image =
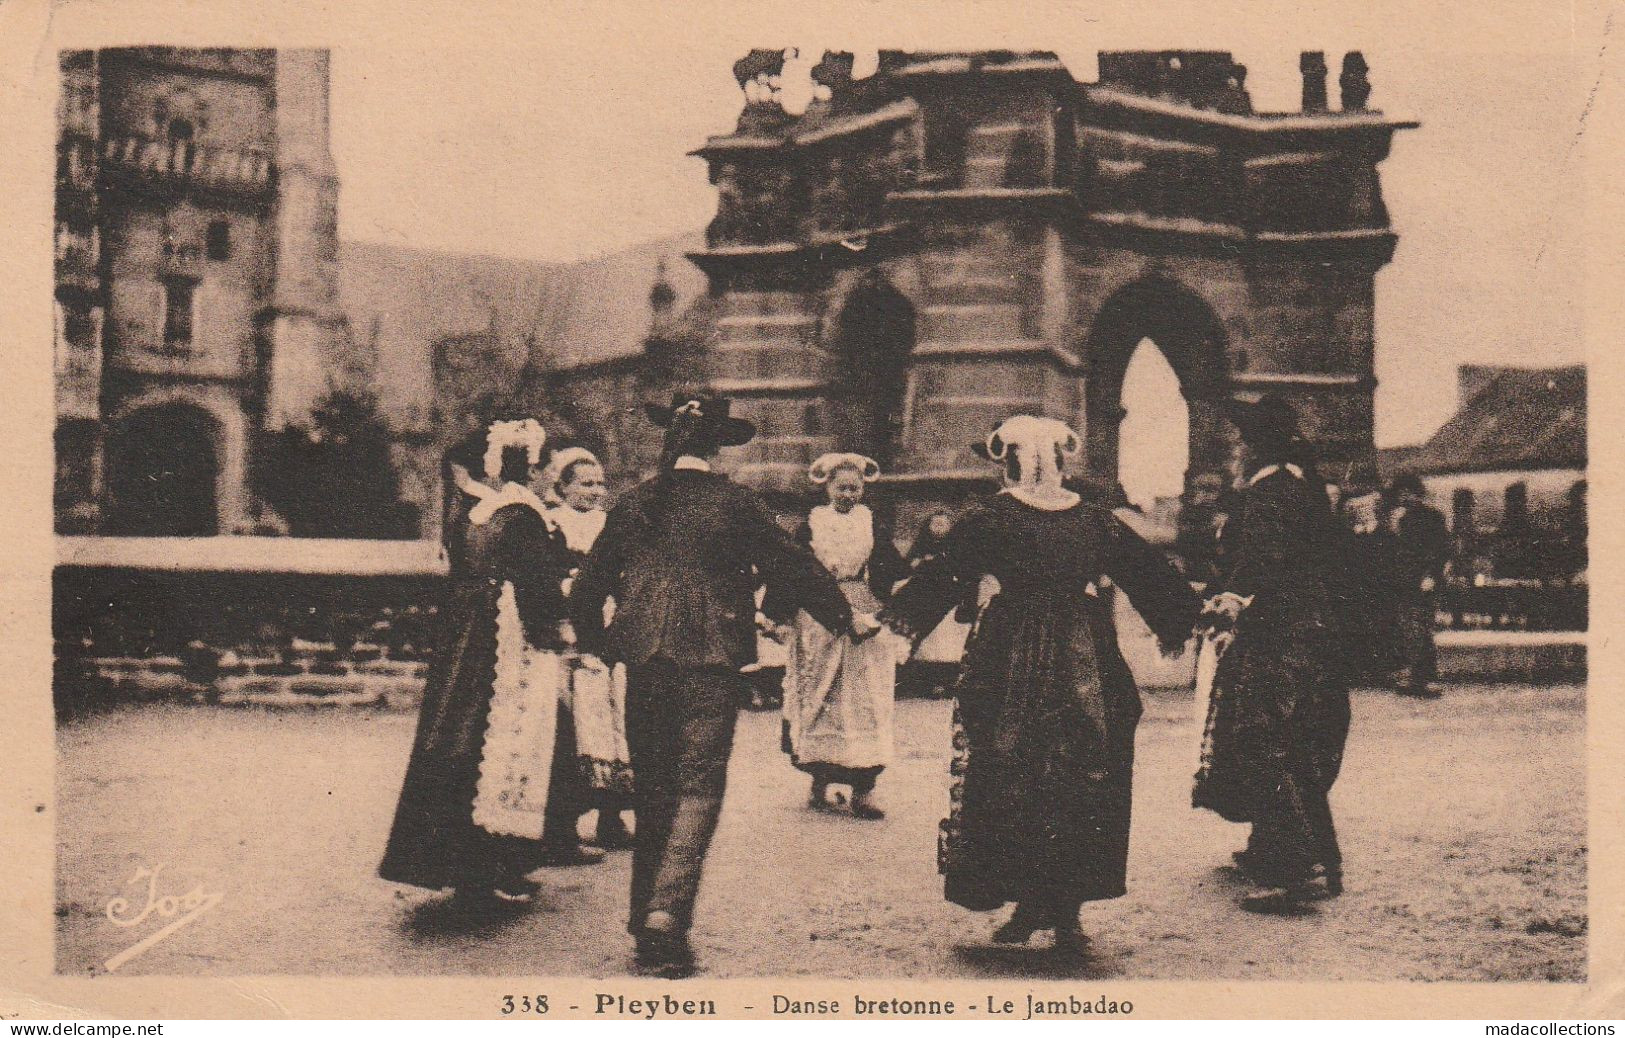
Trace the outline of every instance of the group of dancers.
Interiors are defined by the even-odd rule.
[[[1341,893],[1342,864],[1328,801],[1350,723],[1336,517],[1291,407],[1273,395],[1229,410],[1240,435],[1239,504],[1218,531],[1220,567],[1202,592],[1114,512],[1115,502],[1065,478],[1081,440],[1064,422],[1013,415],[972,449],[1002,471],[1002,488],[931,534],[930,550],[900,557],[890,529],[863,500],[880,467],[859,453],[825,454],[808,473],[825,498],[790,535],[755,494],[710,469],[713,457],[756,434],[723,397],[695,392],[648,411],[665,436],[658,471],[605,510],[604,467],[580,447],[547,453],[545,431],[531,418],[499,421],[450,452],[447,538],[452,590],[381,875],[388,880],[465,895],[525,899],[538,888],[527,874],[540,867],[590,864],[619,846],[633,849],[628,928],[641,970],[682,977],[696,968],[688,938],[704,860],[720,815],[738,713],[763,634],[786,644],[782,748],[810,778],[809,805],[820,812],[848,809],[857,820],[885,817],[876,781],[892,757],[896,669],[954,613],[970,627],[954,690],[950,807],[937,838],[947,900],[978,912],[1015,905],[993,940],[1019,944],[1046,930],[1059,954],[1083,955],[1082,903],[1125,895],[1139,692],[1116,639],[1113,599],[1121,590],[1170,656],[1200,639],[1204,734],[1192,802],[1252,828],[1237,862],[1256,885],[1241,906],[1266,911]],[[578,820],[597,810],[596,848],[581,845]]]

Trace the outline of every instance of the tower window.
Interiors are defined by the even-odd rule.
[[[170,119],[167,128],[167,132],[170,139],[174,141],[191,141],[194,136],[194,127],[190,120],[180,118]]]
[[[229,260],[231,253],[230,228],[229,223],[223,220],[212,221],[208,226],[206,234],[206,248],[208,259],[216,261]]]
[[[185,348],[191,345],[193,338],[195,282],[185,279],[169,279],[164,286],[165,301],[164,314],[164,346],[172,348]]]

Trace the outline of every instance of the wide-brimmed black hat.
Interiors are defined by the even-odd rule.
[[[730,415],[731,402],[726,398],[706,393],[678,393],[673,395],[671,404],[665,407],[655,404],[645,404],[647,415],[654,424],[667,429],[679,412],[688,411],[699,415],[698,434],[708,442],[718,447],[737,446],[749,442],[757,433],[756,425],[747,420]]]
[[[1269,450],[1301,449],[1307,446],[1301,433],[1297,412],[1287,401],[1274,394],[1267,394],[1257,401],[1231,400],[1226,404],[1226,416],[1239,431],[1243,442],[1254,449]]]

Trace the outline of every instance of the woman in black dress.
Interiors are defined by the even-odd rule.
[[[1255,404],[1235,403],[1230,418],[1242,433],[1244,486],[1237,507],[1221,532],[1223,568],[1208,604],[1209,625],[1229,629],[1229,643],[1217,663],[1193,802],[1229,820],[1253,825],[1248,847],[1237,859],[1262,889],[1243,899],[1242,907],[1259,911],[1342,892],[1342,862],[1327,795],[1339,772],[1350,722],[1348,683],[1350,574],[1335,516],[1289,405],[1271,395]],[[1325,887],[1315,885],[1317,867],[1323,875]]]
[[[923,564],[882,613],[882,620],[917,639],[989,575],[1000,588],[982,611],[969,643],[957,690],[951,808],[938,844],[947,900],[974,910],[990,911],[1014,900],[1017,909],[993,937],[1001,943],[1023,943],[1037,930],[1054,930],[1056,949],[1080,954],[1087,943],[1077,920],[1081,903],[1125,894],[1135,729],[1142,709],[1134,679],[1118,647],[1107,581],[1123,589],[1169,653],[1183,647],[1197,613],[1197,599],[1169,560],[1104,508],[1086,502],[1062,485],[1063,458],[1079,451],[1077,434],[1055,420],[1016,415],[974,449],[1005,468],[1005,490],[962,515],[937,558]]]
[[[557,701],[535,702],[525,668],[535,648],[553,638],[564,609],[556,576],[561,546],[543,521],[540,503],[524,484],[539,457],[544,434],[535,421],[495,422],[483,441],[484,454],[450,459],[486,477],[469,485],[471,506],[453,511],[448,527],[451,586],[398,807],[379,873],[386,880],[432,889],[522,898],[537,888],[524,874],[544,864],[572,864],[586,860],[575,838],[576,800],[573,738],[567,724],[558,724]]]

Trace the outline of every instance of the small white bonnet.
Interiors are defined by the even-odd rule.
[[[542,484],[553,489],[562,481],[565,471],[571,466],[579,462],[587,462],[602,467],[602,463],[591,451],[579,446],[573,446],[556,451],[550,459]]]
[[[487,430],[486,449],[483,459],[483,471],[488,478],[495,478],[500,474],[503,451],[508,447],[521,446],[526,447],[529,464],[533,466],[539,463],[542,450],[546,441],[546,434],[539,422],[532,418],[517,420],[498,421],[491,423]]]
[[[808,471],[809,479],[816,484],[825,484],[837,469],[844,467],[856,468],[865,482],[872,482],[880,476],[880,468],[877,462],[864,455],[848,452],[831,452],[821,456],[811,465]]]
[[[1010,417],[999,424],[988,436],[984,444],[985,454],[991,460],[1003,462],[1012,451],[1019,461],[1022,483],[1059,483],[1062,475],[1056,463],[1057,451],[1062,456],[1073,456],[1081,451],[1082,441],[1073,429],[1059,420],[1022,414]]]
[[[1016,449],[1019,453],[1026,449],[1058,447],[1065,456],[1076,455],[1081,449],[1081,440],[1074,430],[1059,420],[1022,414],[1010,417],[999,424],[986,438],[987,455],[994,460],[1003,460],[1009,449]]]

